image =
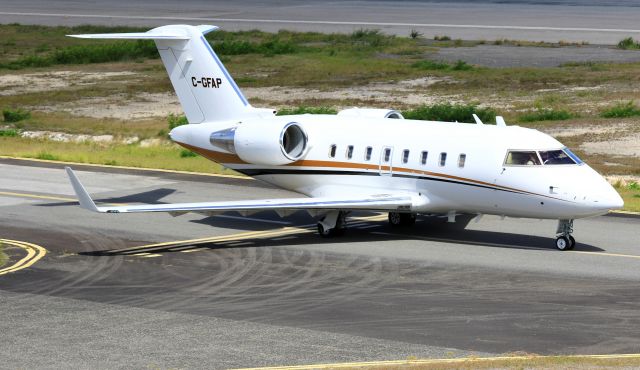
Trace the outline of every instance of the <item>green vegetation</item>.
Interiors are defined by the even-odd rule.
[[[3,116],[4,122],[9,123],[13,123],[28,119],[31,117],[31,113],[25,110],[21,109],[8,109],[8,108],[3,110]]]
[[[434,70],[457,71],[467,71],[473,69],[473,66],[468,64],[462,60],[458,60],[454,65],[444,62],[440,62],[429,60],[422,60],[411,64],[411,67],[416,68],[422,70]]]
[[[4,266],[8,261],[8,257],[4,252],[4,245],[1,241],[0,243],[0,267]]]
[[[618,49],[631,50],[635,50],[640,49],[640,42],[636,41],[631,36],[620,41],[617,45]]]
[[[2,129],[4,130],[0,130],[0,137],[15,137],[19,136],[19,132],[17,130],[13,129]]]
[[[413,28],[410,32],[409,37],[413,39],[415,39],[423,36],[423,33],[420,32],[414,29]]]
[[[238,174],[231,170],[225,169],[220,165],[212,162],[202,157],[181,156],[182,149],[174,144],[168,144],[146,147],[141,147],[137,145],[87,143],[70,143],[22,138],[14,138],[0,137],[0,155],[14,156],[19,157],[82,163],[89,163],[147,168],[155,168],[207,173],[217,173]]]
[[[167,119],[169,130],[171,130],[179,126],[188,124],[188,121],[185,115],[181,115],[173,114],[173,113],[168,115]]]
[[[189,150],[184,149],[180,151],[180,157],[183,158],[188,158],[197,157],[197,154]]]
[[[496,112],[490,108],[481,108],[474,104],[465,105],[463,104],[452,104],[447,103],[443,104],[426,105],[413,109],[402,111],[403,116],[407,119],[447,121],[448,122],[459,122],[474,123],[472,115],[475,113],[484,123],[495,122]]]
[[[277,114],[279,116],[289,115],[310,114],[336,114],[338,110],[328,107],[318,107],[300,106],[295,108],[284,108],[278,111]]]
[[[449,36],[445,35],[436,35],[434,38],[435,41],[449,41],[452,39]]]
[[[521,122],[551,121],[566,120],[570,119],[575,117],[575,115],[565,110],[543,109],[537,109],[521,115],[517,118]]]
[[[625,204],[623,210],[635,212],[640,212],[640,184],[637,182],[632,182],[625,185],[618,183],[614,184],[615,189],[616,189],[623,199]]]
[[[601,113],[601,117],[606,118],[623,118],[636,116],[640,116],[640,108],[637,107],[633,101],[629,101],[625,103],[620,103],[606,110]]]
[[[124,41],[95,44],[78,45],[57,49],[45,55],[28,55],[9,62],[0,63],[0,69],[21,69],[35,67],[47,67],[57,65],[79,64],[100,63],[141,59],[148,58],[158,58],[158,53],[153,41],[143,40],[137,40],[133,42],[129,41]]]

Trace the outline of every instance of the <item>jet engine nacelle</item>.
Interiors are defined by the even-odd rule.
[[[342,110],[337,113],[338,116],[358,117],[367,118],[382,118],[401,119],[405,119],[400,112],[395,110],[390,109],[360,108],[350,108]]]
[[[230,153],[236,154],[242,160],[247,163],[263,165],[283,165],[294,162],[300,159],[306,154],[308,146],[308,136],[300,124],[295,122],[284,123],[278,122],[262,122],[246,122],[232,128],[212,133],[210,139],[211,144]]]

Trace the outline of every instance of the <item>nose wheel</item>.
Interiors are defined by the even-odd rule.
[[[576,242],[573,236],[571,235],[573,231],[573,220],[559,220],[557,232],[557,237],[555,241],[555,245],[557,249],[562,251],[575,249]]]

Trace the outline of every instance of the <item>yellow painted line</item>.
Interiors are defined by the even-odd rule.
[[[187,171],[161,169],[134,167],[126,166],[108,165],[62,161],[54,160],[47,160],[31,158],[27,158],[8,156],[0,156],[0,159],[8,159],[35,162],[48,163],[72,165],[87,166],[101,168],[111,168],[133,170],[160,172],[178,174],[192,175],[213,177],[230,178],[249,180],[256,180],[253,178],[241,175],[231,175],[221,174],[203,173]]]
[[[27,256],[26,256],[11,266],[0,270],[0,275],[6,274],[30,267],[43,257],[46,255],[46,249],[40,246],[30,243],[13,240],[4,239],[0,239],[0,243],[17,247],[25,249],[27,252]]]
[[[307,365],[248,368],[236,369],[237,370],[295,370],[326,369],[353,368],[374,366],[379,367],[385,366],[441,364],[463,364],[485,362],[492,362],[508,360],[519,360],[550,359],[561,359],[565,358],[570,359],[640,359],[640,354],[621,354],[619,355],[580,355],[558,356],[519,356],[479,357],[458,358],[450,359],[426,359],[404,360],[378,361],[334,363]]]
[[[15,197],[20,197],[38,199],[52,200],[63,201],[77,201],[77,199],[73,198],[67,198],[54,196],[50,196],[31,194],[27,193],[5,192],[0,192],[0,195]]]
[[[606,256],[613,257],[632,258],[636,259],[640,259],[640,255],[617,254],[615,253],[599,252],[579,251],[572,250],[570,253],[574,253],[592,255]]]
[[[78,202],[78,198],[67,198],[63,197],[51,196],[40,195],[28,193],[4,192],[0,191],[0,196],[5,195],[5,196],[20,197],[38,199],[50,200],[63,201]],[[124,206],[128,204],[123,203],[101,203],[105,205],[118,206]]]
[[[640,215],[640,212],[628,211],[620,210],[617,210],[613,211],[609,211],[609,213],[616,214],[621,214],[636,215]]]
[[[149,253],[143,256],[140,257],[142,258],[150,258],[163,256],[160,254],[153,254]]]
[[[408,239],[413,239],[437,242],[467,244],[484,246],[507,247],[513,249],[519,249],[541,251],[555,251],[555,249],[532,247],[518,246],[514,246],[507,244],[494,243],[452,239],[429,237],[423,237],[414,235],[383,232],[371,232],[374,234],[398,237],[404,237]],[[640,255],[616,254],[617,253],[597,252],[582,251],[570,250],[563,253],[571,253],[592,255],[601,256],[616,257],[627,258],[640,259]]]

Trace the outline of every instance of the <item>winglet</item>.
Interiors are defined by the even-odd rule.
[[[70,167],[65,167],[65,170],[70,180],[72,185],[80,204],[80,207],[94,212],[100,212],[100,211],[73,171]]]

